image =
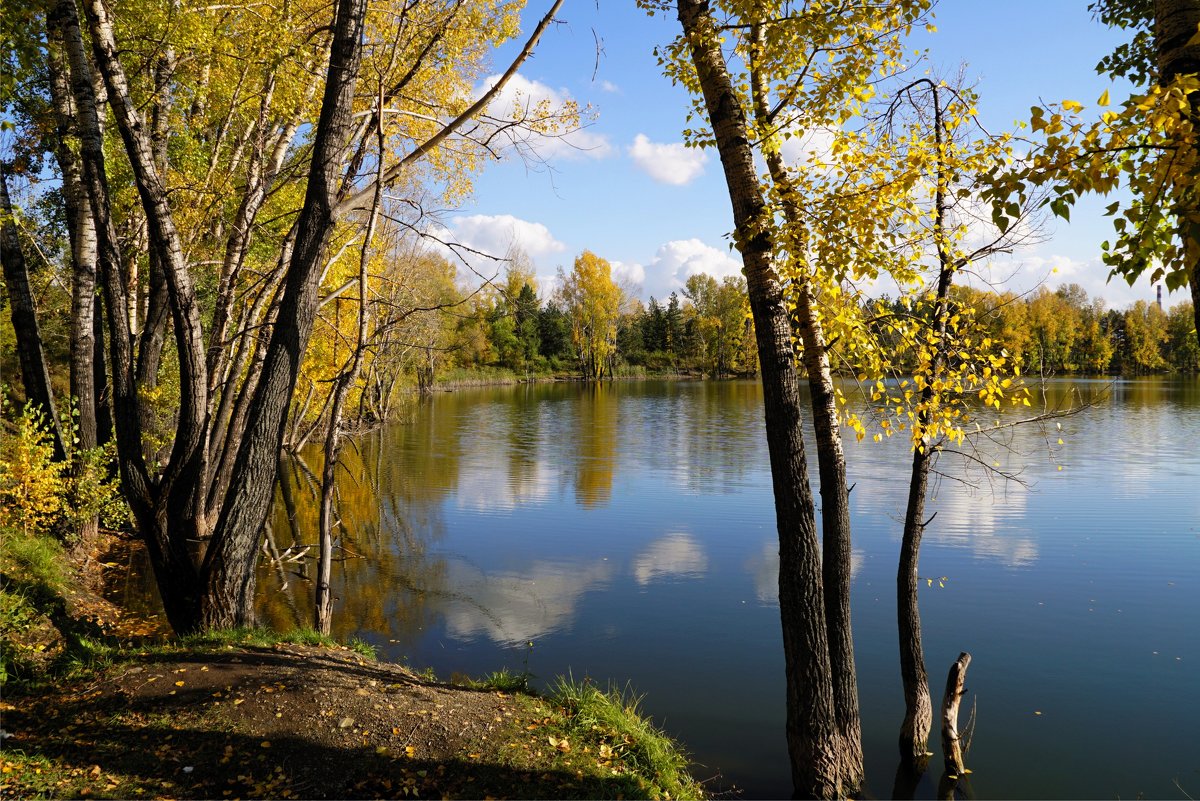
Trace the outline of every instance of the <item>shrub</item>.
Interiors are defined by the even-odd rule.
[[[16,527],[28,534],[44,533],[59,519],[65,508],[64,500],[68,487],[64,472],[64,465],[53,460],[53,443],[46,431],[45,416],[30,402],[17,418],[0,433],[0,527]],[[8,412],[9,404],[4,402],[4,411]]]
[[[0,527],[17,528],[29,535],[50,533],[53,529],[64,536],[78,532],[85,523],[98,516],[105,527],[116,528],[124,526],[129,520],[129,510],[120,492],[118,481],[109,468],[115,458],[115,443],[91,449],[78,449],[73,425],[69,423],[63,435],[68,449],[66,462],[53,461],[53,446],[43,414],[31,404],[27,404],[16,419],[8,420],[9,404],[4,402],[5,421],[0,436]]]

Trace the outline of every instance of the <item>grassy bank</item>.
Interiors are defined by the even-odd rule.
[[[0,797],[414,797],[697,798],[704,794],[688,773],[681,749],[638,712],[636,698],[583,682],[561,681],[545,696],[524,691],[526,677],[503,672],[466,684],[450,684],[400,665],[378,662],[366,643],[339,644],[312,631],[238,630],[181,639],[165,638],[84,589],[62,550],[54,542],[5,530],[0,548],[0,646],[3,650],[4,746],[0,767]]]

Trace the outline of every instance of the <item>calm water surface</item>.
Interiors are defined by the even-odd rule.
[[[778,558],[758,383],[636,382],[589,387],[569,384],[527,385],[440,394],[416,410],[412,420],[367,437],[347,458],[340,493],[353,558],[335,568],[335,635],[360,637],[378,646],[382,657],[435,668],[441,675],[528,668],[543,682],[559,674],[625,683],[645,695],[644,708],[691,751],[699,777],[744,789],[746,797],[785,797],[791,792],[783,735],[783,668],[776,591]],[[921,558],[924,637],[934,696],[940,698],[946,670],[962,649],[973,653],[963,716],[974,705],[977,719],[968,760],[977,798],[1181,798],[1200,795],[1200,421],[1200,381],[1127,381],[1064,381],[1050,385],[1045,398],[1052,406],[1080,396],[1098,405],[1055,426],[1018,428],[1003,449],[981,441],[978,457],[1019,474],[1028,486],[996,479],[944,456]],[[896,764],[896,735],[903,713],[898,667],[894,586],[910,454],[900,439],[847,444],[854,531],[853,609],[870,797],[890,795]],[[316,507],[312,479],[298,463],[273,525],[278,548],[292,544],[289,508],[302,541],[312,542]],[[311,586],[293,577],[285,594],[275,573],[263,570],[262,613],[279,627],[309,621]],[[933,797],[937,775],[923,779],[917,797]]]

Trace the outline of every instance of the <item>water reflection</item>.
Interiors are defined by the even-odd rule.
[[[466,561],[454,560],[448,566],[448,583],[455,591],[442,595],[443,606],[439,613],[445,618],[446,631],[449,636],[468,642],[483,635],[499,645],[518,645],[538,639],[570,624],[580,598],[587,592],[603,587],[614,574],[611,565],[605,561],[588,565],[536,562],[524,571],[489,573]]]
[[[691,535],[681,532],[669,534],[651,544],[633,560],[633,574],[638,584],[644,586],[663,577],[681,578],[700,578],[708,571],[708,558],[699,542]]]
[[[670,444],[660,452],[662,463],[673,476],[677,485],[695,493],[732,492],[744,483],[744,477],[751,468],[762,467],[757,457],[762,413],[760,390],[754,382],[695,384],[671,397],[668,413]]]
[[[611,497],[620,435],[617,392],[608,382],[587,385],[582,391],[577,407],[578,422],[574,435],[577,439],[578,447],[576,455],[575,495],[577,502],[588,509],[607,504]]]
[[[406,421],[355,442],[343,451],[338,499],[344,549],[334,567],[335,635],[364,637],[383,647],[383,657],[478,675],[534,654],[529,668],[546,680],[573,668],[600,681],[628,682],[645,697],[646,710],[684,739],[699,762],[745,789],[745,797],[777,797],[791,790],[783,741],[782,666],[777,603],[778,547],[762,426],[761,393],[752,383],[641,382],[590,388],[569,384],[492,388],[438,395]],[[956,579],[923,599],[923,632],[932,670],[967,646],[979,659],[972,669],[982,714],[970,758],[980,797],[1165,796],[1178,793],[1169,779],[1195,769],[1195,750],[1180,733],[1193,730],[1200,694],[1193,667],[1200,659],[1196,625],[1200,599],[1200,454],[1200,380],[1116,383],[1108,400],[1045,431],[1020,427],[986,462],[1022,472],[1031,487],[968,488],[946,479],[935,488],[922,568]],[[855,625],[869,792],[884,793],[895,769],[895,728],[901,714],[895,647],[894,580],[911,453],[898,436],[879,444],[848,442],[854,539]],[[317,452],[286,464],[271,526],[276,553],[294,553],[315,542]],[[261,572],[260,615],[283,629],[311,619],[310,557]],[[1104,395],[1109,382],[1059,381],[1045,389],[1049,407]],[[1120,726],[1095,727],[1095,698]],[[915,793],[930,798],[938,789],[929,775]],[[1055,753],[1053,763],[1027,759],[1030,753]],[[1129,730],[1162,733],[1129,739]]]
[[[764,542],[759,550],[754,552],[744,563],[745,570],[749,573],[753,581],[757,600],[763,604],[778,606],[779,552],[779,542],[772,540]],[[862,568],[865,560],[865,552],[859,548],[853,548],[851,554],[851,580],[855,578]]]
[[[1034,564],[1038,558],[1038,543],[1024,524],[1027,513],[1028,488],[1011,482],[997,486],[974,487],[944,480],[941,487],[927,506],[928,510],[937,512],[937,517],[926,530],[926,541],[968,549],[978,557],[993,559],[1009,567],[1022,567]]]

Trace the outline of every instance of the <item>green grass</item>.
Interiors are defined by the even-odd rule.
[[[68,581],[65,555],[61,546],[48,536],[27,533],[16,528],[5,528],[0,531],[0,686],[10,691],[35,682],[48,666],[69,660],[57,630],[62,627],[65,616],[65,603],[61,594]],[[73,638],[67,638],[67,646],[77,644]]]
[[[311,628],[299,628],[283,632],[262,628],[239,627],[227,629],[212,630],[182,637],[170,647],[189,649],[196,648],[231,647],[236,646],[269,647],[279,644],[295,644],[328,647],[337,647],[338,643],[331,637],[323,635]]]
[[[663,794],[674,799],[705,797],[702,788],[687,772],[688,758],[671,738],[655,726],[639,709],[640,698],[628,692],[612,688],[602,690],[589,681],[577,682],[570,678],[560,678],[552,687],[547,699],[562,710],[564,731],[568,736],[603,741],[629,771],[653,783],[651,795]]]
[[[465,686],[477,689],[484,689],[510,693],[529,692],[529,673],[514,673],[506,667],[489,674],[480,679],[466,681]]]
[[[68,580],[65,553],[57,541],[47,536],[27,534],[16,528],[0,528],[0,571],[7,577],[38,585],[53,593],[61,593]]]

